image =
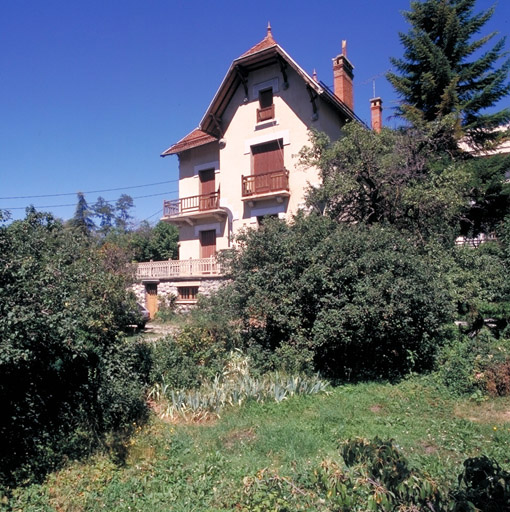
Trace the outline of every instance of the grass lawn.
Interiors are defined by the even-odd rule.
[[[327,394],[293,397],[279,404],[250,402],[242,407],[225,410],[220,418],[199,424],[172,424],[154,416],[150,424],[139,429],[131,442],[126,464],[117,466],[106,455],[98,455],[85,462],[69,464],[66,468],[49,476],[44,484],[16,490],[10,506],[15,510],[32,511],[170,511],[261,510],[246,507],[245,488],[254,477],[265,470],[298,483],[304,472],[311,471],[326,459],[342,463],[338,447],[343,440],[356,437],[394,439],[412,465],[426,472],[435,480],[447,485],[455,482],[465,458],[483,454],[496,459],[503,468],[510,469],[510,398],[488,400],[480,403],[452,398],[422,378],[413,378],[396,385],[374,383],[342,386],[330,390]]]

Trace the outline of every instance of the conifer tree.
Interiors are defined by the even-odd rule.
[[[87,234],[91,232],[95,227],[94,221],[92,219],[93,214],[82,192],[77,193],[78,200],[74,216],[71,220],[71,225]]]
[[[510,121],[510,109],[506,108],[497,112],[485,110],[494,106],[510,92],[508,73],[510,69],[510,59],[506,59],[505,38],[500,38],[490,49],[485,46],[498,34],[494,32],[476,38],[478,34],[494,13],[494,6],[477,14],[473,13],[476,0],[424,0],[411,2],[411,10],[404,12],[404,16],[411,26],[409,32],[399,34],[404,48],[404,57],[390,59],[396,72],[389,72],[387,77],[402,99],[398,114],[413,122],[418,120],[432,121],[454,114],[457,118],[456,128],[462,128],[459,135],[468,137],[473,145],[483,146],[500,138],[505,134],[493,130],[499,126]]]

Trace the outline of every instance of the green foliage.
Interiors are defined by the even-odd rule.
[[[510,282],[508,278],[510,271],[510,261],[505,254],[505,243],[502,239],[501,242],[483,244],[475,250],[468,247],[455,247],[450,256],[445,254],[445,259],[448,258],[448,278],[451,283],[451,287],[458,314],[458,319],[466,323],[462,330],[474,336],[483,326],[488,324],[496,337],[507,335],[510,322]]]
[[[444,384],[455,394],[469,394],[475,396],[483,396],[488,394],[494,396],[510,395],[510,340],[496,339],[485,329],[474,337],[464,336],[442,350],[438,360],[438,372]]]
[[[192,388],[199,385],[201,380],[200,369],[196,364],[191,355],[187,354],[180,345],[176,342],[172,336],[167,336],[164,338],[160,339],[155,342],[150,344],[151,360],[151,367],[149,380],[153,385],[157,383],[163,383],[171,388],[179,389],[184,388]]]
[[[408,34],[401,33],[400,37],[404,50],[403,58],[392,58],[391,62],[396,71],[386,75],[403,100],[397,112],[413,122],[421,120],[429,122],[453,113],[458,118],[459,128],[476,144],[482,145],[499,139],[502,134],[493,130],[510,119],[510,109],[487,113],[487,109],[494,106],[510,92],[510,85],[507,80],[510,63],[504,50],[505,38],[498,40],[492,48],[486,49],[486,45],[496,36],[495,32],[476,39],[476,35],[493,15],[495,6],[477,14],[473,12],[476,0],[424,0],[411,2],[411,10],[403,13],[410,26]]]
[[[473,158],[467,162],[471,177],[470,184],[470,207],[463,217],[461,226],[463,235],[472,236],[481,233],[493,233],[502,228],[503,219],[510,214],[510,184],[505,175],[510,168],[510,154],[497,154],[497,155]]]
[[[178,251],[178,230],[174,225],[161,221],[151,228],[148,223],[142,223],[139,228],[131,233],[129,244],[133,251],[133,257],[136,261],[140,261],[176,259]]]
[[[431,123],[420,128],[415,127],[397,131],[385,129],[378,133],[367,130],[357,123],[349,123],[344,127],[342,137],[333,143],[323,134],[311,132],[311,146],[302,149],[301,164],[316,167],[320,170],[321,185],[308,191],[307,203],[315,211],[342,222],[373,224],[390,224],[410,231],[424,239],[441,237],[450,243],[458,229],[457,225],[467,205],[468,189],[470,175],[463,160],[456,161],[448,154],[441,150],[442,143],[441,124],[435,125]]]
[[[127,444],[128,452],[124,465],[114,465],[107,455],[97,454],[84,462],[71,462],[63,469],[50,475],[43,484],[13,489],[10,498],[1,503],[8,510],[106,510],[110,511],[147,510],[157,511],[176,510],[216,511],[223,510],[273,510],[366,511],[376,506],[375,493],[387,487],[376,485],[378,481],[369,475],[368,466],[375,464],[368,457],[347,468],[337,448],[351,439],[351,447],[361,438],[374,447],[391,446],[398,449],[395,460],[413,474],[408,480],[413,496],[428,482],[440,489],[445,507],[435,507],[436,512],[454,510],[456,493],[465,487],[458,484],[457,476],[463,469],[463,460],[484,454],[501,467],[501,473],[508,471],[509,425],[505,420],[510,398],[489,399],[481,404],[452,396],[433,383],[434,379],[414,376],[396,385],[369,383],[328,388],[328,393],[295,396],[277,404],[272,398],[262,403],[250,399],[240,408],[226,407],[218,419],[199,424],[182,421],[180,416],[171,422],[154,417],[150,423],[138,428]],[[236,352],[231,369],[236,376],[244,373],[244,357]],[[374,443],[376,436],[383,440],[394,439],[393,443]],[[413,510],[411,503],[408,508],[402,504],[400,511]],[[499,486],[500,479],[492,480],[493,488]],[[392,475],[392,466],[384,468]],[[383,456],[392,452],[382,449]]]
[[[395,377],[411,371],[420,371],[431,367],[436,349],[443,341],[445,323],[451,319],[451,305],[439,258],[422,251],[405,235],[389,227],[338,224],[325,217],[297,216],[291,225],[278,221],[267,222],[257,231],[248,231],[239,238],[239,251],[232,255],[230,270],[234,282],[219,293],[236,298],[231,301],[242,321],[241,334],[249,354],[256,362],[269,358],[274,369],[287,364],[295,354],[301,354],[294,364],[301,370],[319,371],[336,378],[360,378]]]
[[[173,294],[168,294],[165,296],[160,296],[158,299],[158,310],[156,314],[156,319],[161,322],[166,323],[171,322],[176,320],[178,315],[176,302],[177,300],[177,296]]]
[[[228,365],[232,362],[228,360],[221,376],[217,374],[213,380],[203,382],[201,386],[194,390],[176,389],[171,387],[163,381],[154,385],[149,394],[149,398],[156,400],[161,408],[161,416],[174,420],[179,417],[189,420],[203,420],[208,418],[212,415],[217,417],[225,407],[232,406],[240,407],[248,400],[254,400],[261,403],[270,400],[280,403],[290,397],[297,395],[313,395],[324,391],[327,387],[328,383],[317,376],[312,377],[301,375],[267,374],[260,378],[252,377],[249,373],[249,366],[243,371],[234,373],[228,370]]]
[[[132,197],[126,194],[122,194],[117,201],[115,205],[115,209],[116,213],[115,221],[116,227],[123,231],[128,231],[129,223],[132,218],[129,212],[134,205]]]
[[[455,512],[475,512],[479,510],[486,512],[498,512],[510,509],[510,472],[503,470],[496,461],[492,460],[485,456],[471,458],[464,460],[464,469],[461,475],[459,475],[459,489],[454,494],[456,504],[454,508]]]
[[[117,272],[110,270],[103,255],[80,230],[69,230],[49,215],[29,210],[26,219],[0,228],[0,378],[0,399],[3,409],[0,422],[1,448],[1,482],[9,482],[41,475],[65,459],[82,456],[104,441],[108,432],[125,430],[144,414],[143,379],[139,367],[144,356],[137,343],[124,341],[122,331],[135,305],[134,297],[127,293],[128,276],[125,271]]]
[[[282,476],[276,471],[261,470],[255,477],[245,479],[246,506],[242,510],[251,511],[274,510],[280,511],[293,510],[322,510],[377,511],[448,510],[443,505],[445,501],[435,481],[420,472],[409,467],[406,459],[392,441],[385,442],[376,437],[373,441],[362,439],[347,440],[343,445],[342,453],[347,469],[337,460],[323,459],[317,467],[304,466],[295,477]]]
[[[103,197],[99,196],[96,202],[93,207],[94,216],[99,219],[99,232],[104,235],[110,231],[114,225],[115,217],[115,210],[113,206],[107,201]]]
[[[89,207],[83,193],[81,192],[77,193],[78,200],[74,216],[73,217],[70,222],[70,225],[77,229],[84,234],[88,234],[92,232],[95,228],[95,224],[92,218],[93,216],[93,212]]]

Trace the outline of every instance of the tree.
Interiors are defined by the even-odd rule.
[[[95,228],[95,224],[92,219],[93,213],[89,207],[84,195],[81,191],[77,193],[78,200],[74,216],[73,217],[70,222],[71,225],[79,230],[84,233],[89,233]]]
[[[178,255],[178,229],[173,225],[166,222],[160,221],[154,227],[149,230],[148,236],[143,247],[140,247],[141,251],[137,251],[135,247],[135,260],[140,261],[157,260],[176,259]],[[134,234],[134,238],[138,232],[138,229]],[[135,237],[133,243],[134,247]]]
[[[25,219],[0,228],[0,377],[0,401],[3,410],[0,419],[0,487],[38,476],[58,465],[66,458],[78,458],[103,443],[107,433],[126,432],[145,411],[141,350],[137,343],[125,341],[122,331],[135,307],[134,297],[127,290],[128,280],[125,272],[111,271],[101,251],[79,230],[68,229],[52,216],[29,209]]]
[[[425,239],[433,235],[448,240],[459,231],[457,225],[462,213],[468,202],[467,197],[469,178],[464,162],[455,160],[449,153],[442,151],[444,131],[437,124],[396,130],[385,129],[378,133],[367,130],[357,123],[348,123],[344,128],[342,136],[338,141],[331,142],[325,135],[315,132],[311,132],[311,145],[301,151],[301,163],[306,166],[316,166],[319,170],[322,185],[310,189],[307,196],[307,204],[313,209],[339,221],[355,224],[390,224],[401,229],[406,229]]]
[[[134,203],[132,197],[126,194],[122,194],[119,198],[116,203],[116,217],[115,221],[117,227],[123,230],[127,230],[130,221],[133,217],[129,214],[129,210],[134,206]]]
[[[487,113],[487,109],[494,106],[510,92],[510,85],[507,81],[510,68],[510,58],[501,62],[505,55],[505,38],[498,40],[491,49],[484,48],[495,36],[495,32],[476,39],[476,35],[494,14],[494,6],[478,14],[473,12],[476,0],[426,0],[411,2],[411,10],[403,13],[411,28],[407,34],[401,33],[400,39],[405,51],[402,58],[392,58],[391,62],[396,70],[386,75],[402,99],[398,114],[414,122],[421,120],[431,122],[452,113],[457,116],[461,135],[465,134],[474,145],[482,145],[500,140],[506,134],[493,130],[510,120],[510,109],[506,108],[496,112]]]
[[[96,202],[93,207],[94,216],[99,218],[99,222],[100,230],[105,235],[113,226],[115,218],[115,211],[108,201],[106,201],[103,197],[99,196]]]

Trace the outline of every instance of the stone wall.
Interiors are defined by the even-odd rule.
[[[192,284],[197,284],[199,288],[198,293],[204,296],[209,296],[227,282],[227,279],[223,277],[217,277],[213,278],[199,278],[194,280]],[[178,287],[183,286],[190,286],[189,281],[167,280],[162,279],[157,282],[157,290],[158,296],[162,299],[172,295],[177,296],[178,294]],[[145,285],[141,282],[136,282],[131,288],[135,294],[137,301],[141,304],[145,305],[146,298]],[[186,311],[193,307],[194,303],[190,301],[179,303],[177,301],[177,309],[180,311]]]

